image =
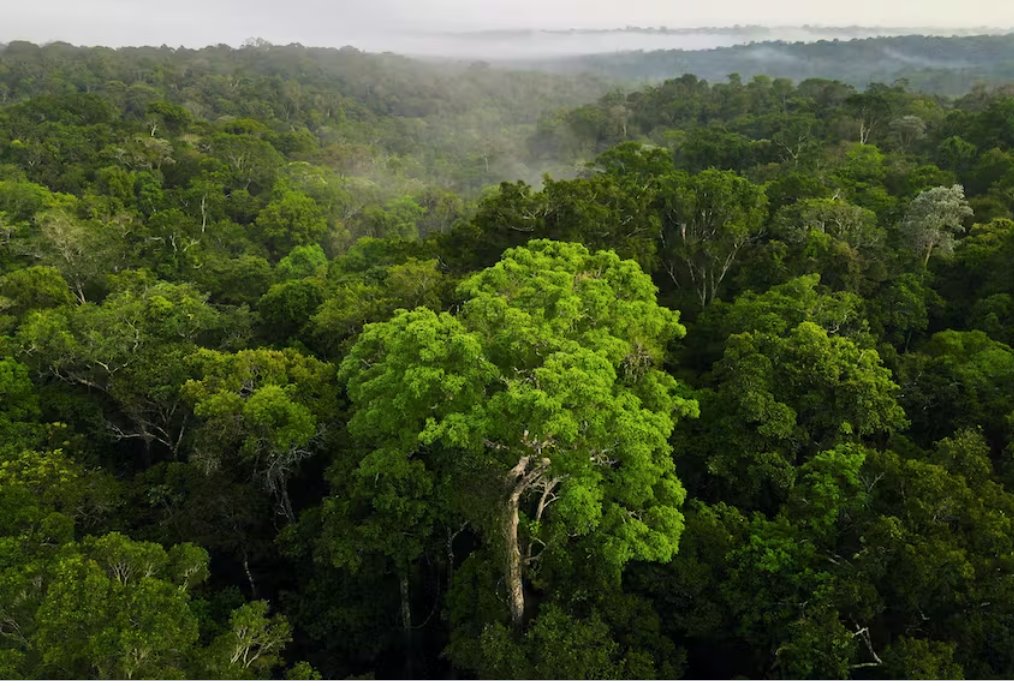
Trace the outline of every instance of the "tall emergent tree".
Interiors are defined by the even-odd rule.
[[[660,196],[663,214],[662,253],[664,268],[677,286],[681,285],[681,276],[693,289],[701,306],[706,308],[718,295],[719,289],[744,246],[759,236],[767,213],[767,199],[761,187],[732,172],[709,169],[695,176],[677,173],[665,178]]]
[[[465,302],[458,315],[436,314],[424,308],[401,312],[388,322],[369,325],[339,369],[354,409],[349,428],[354,438],[371,449],[350,477],[374,494],[372,517],[386,519],[380,535],[399,537],[402,531],[435,525],[457,506],[453,521],[468,520],[483,544],[477,554],[494,561],[506,586],[510,623],[520,630],[528,617],[526,584],[535,576],[562,581],[579,573],[617,582],[624,565],[633,559],[667,561],[676,552],[683,526],[684,491],[675,473],[667,441],[677,418],[697,414],[696,403],[685,398],[678,383],[660,368],[667,342],[685,333],[677,314],[656,304],[655,286],[633,261],[622,261],[612,252],[591,253],[581,245],[540,240],[506,252],[501,262],[465,281],[458,292]],[[428,501],[440,482],[458,484],[461,504]],[[592,569],[575,570],[593,560]]]
[[[925,266],[935,251],[947,255],[953,253],[955,234],[964,233],[963,222],[972,216],[973,211],[966,201],[963,188],[959,185],[948,187],[940,187],[932,188],[921,193],[912,202],[906,214],[901,228],[910,250],[921,255]]]

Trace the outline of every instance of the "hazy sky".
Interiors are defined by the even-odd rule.
[[[355,42],[355,37],[413,30],[513,28],[604,28],[631,25],[689,26],[747,24],[781,25],[792,24],[923,26],[991,26],[1014,27],[1014,0],[694,0],[434,0],[0,0],[0,42],[19,38],[39,42],[62,40],[78,44],[133,45],[140,44],[201,46],[218,43],[238,44],[255,35],[276,43],[298,42],[309,45],[340,45]]]

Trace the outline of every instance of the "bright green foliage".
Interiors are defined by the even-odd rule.
[[[423,307],[438,311],[450,293],[450,281],[441,271],[436,260],[420,260],[410,257],[396,264],[359,265],[354,252],[350,252],[337,267],[332,278],[336,285],[327,291],[327,298],[311,320],[311,338],[316,349],[329,358],[348,348],[352,340],[366,323],[383,321],[391,317],[396,310]]]
[[[189,359],[197,375],[183,385],[183,394],[203,423],[198,430],[198,444],[193,455],[213,471],[222,463],[238,459],[247,466],[253,478],[277,498],[281,514],[293,521],[294,517],[287,486],[289,480],[324,437],[325,426],[336,410],[332,380],[334,372],[331,366],[293,351],[275,351],[260,349],[229,354],[203,349]]]
[[[312,198],[303,193],[283,188],[276,189],[274,199],[258,214],[255,224],[261,243],[268,249],[270,255],[277,258],[285,255],[297,246],[312,244],[322,240],[328,228],[326,218]]]
[[[488,539],[494,559],[501,555],[509,587],[519,592],[510,608],[516,621],[524,611],[523,579],[540,572],[533,560],[522,558],[521,548],[539,552],[549,575],[572,575],[570,556],[585,548],[594,557],[602,580],[615,580],[630,559],[668,559],[675,553],[682,528],[682,488],[673,473],[666,441],[676,417],[695,413],[695,404],[680,397],[678,384],[656,367],[666,342],[683,331],[675,314],[654,304],[654,288],[634,263],[569,244],[535,241],[526,248],[509,251],[500,263],[461,284],[465,304],[457,318],[422,310],[401,313],[388,323],[368,326],[340,368],[355,410],[348,429],[359,441],[379,446],[360,463],[356,475],[373,492],[374,527],[387,531],[391,549],[407,545],[389,534],[444,517],[426,498],[433,484],[449,479],[467,486],[469,510],[462,512]]]
[[[759,235],[766,216],[767,200],[762,188],[734,173],[711,169],[694,176],[675,175],[663,181],[660,198],[663,203],[663,258],[665,268],[677,285],[687,281],[687,286],[692,287],[701,306],[705,307],[718,297],[719,289],[744,246]]]
[[[55,308],[72,304],[73,296],[67,283],[59,272],[51,267],[35,266],[11,272],[0,277],[0,323],[7,317],[11,317],[16,321],[20,320],[28,311]]]
[[[117,483],[112,477],[99,471],[86,469],[69,458],[62,449],[48,451],[34,450],[22,450],[19,454],[9,451],[0,461],[0,486],[5,498],[3,535],[16,535],[43,540],[52,535],[59,539],[76,525],[90,527],[109,515],[119,499]]]
[[[340,488],[351,488],[369,500],[367,521],[357,524],[361,532],[344,531],[327,542],[338,565],[356,565],[366,545],[405,564],[422,554],[424,540],[435,523],[432,493],[437,476],[415,454],[422,449],[421,436],[436,416],[459,415],[481,405],[485,386],[496,379],[496,370],[484,359],[479,341],[451,316],[421,309],[399,314],[386,325],[369,325],[340,369],[340,377],[348,382],[348,394],[354,406],[362,407],[350,418],[349,433],[366,444],[379,446],[361,458],[351,475],[343,474]],[[349,514],[354,499],[334,499],[325,503],[325,513]],[[345,527],[349,526],[340,519],[332,525]]]
[[[832,335],[813,322],[803,322],[783,334],[753,332],[732,335],[714,372],[714,388],[701,395],[704,432],[695,431],[693,427],[677,441],[677,448],[691,453],[706,471],[729,484],[730,491],[749,498],[748,502],[761,503],[781,499],[795,479],[795,469],[801,458],[817,449],[830,447],[839,442],[892,434],[908,425],[905,415],[897,401],[898,387],[874,350],[858,346],[852,339]]]
[[[843,445],[816,455],[800,468],[797,480],[786,507],[793,520],[804,523],[814,536],[827,540],[849,508],[856,506],[860,487],[860,472],[866,458],[864,451],[853,446]]]
[[[217,679],[245,679],[269,677],[273,668],[280,664],[280,654],[291,638],[291,628],[286,619],[279,616],[268,616],[268,603],[264,601],[254,601],[234,610],[231,615],[228,630],[213,642],[208,651],[207,661],[209,677]]]
[[[866,290],[870,277],[876,277],[881,264],[881,249],[885,241],[885,232],[878,227],[877,216],[873,211],[838,199],[821,198],[813,199],[808,198],[781,208],[772,220],[771,237],[788,245],[789,253],[785,260],[791,268],[820,274],[824,283],[834,287],[857,291]]]
[[[148,455],[156,444],[172,454],[179,454],[185,434],[179,390],[188,373],[187,357],[202,343],[212,344],[221,340],[226,321],[200,294],[190,287],[161,282],[149,285],[143,282],[136,290],[130,287],[109,297],[100,305],[88,303],[77,307],[40,310],[29,313],[17,336],[25,358],[40,372],[53,378],[103,393],[127,420],[127,425],[111,422],[111,430],[115,438],[141,440]]]
[[[730,304],[716,307],[708,312],[701,322],[713,320],[721,322],[720,333],[723,339],[730,334],[750,332],[775,335],[785,335],[801,323],[808,321],[817,324],[830,334],[862,339],[865,326],[861,313],[861,299],[854,294],[840,291],[834,292],[821,287],[821,275],[811,274],[788,281],[761,294],[746,292]]]
[[[7,358],[0,358],[0,414],[0,439],[4,445],[0,449],[0,455],[17,452],[19,446],[26,447],[32,443],[31,435],[40,416],[40,409],[37,394],[28,374],[28,370],[25,366]]]
[[[802,443],[818,445],[852,435],[861,437],[903,428],[906,422],[903,413],[892,396],[897,387],[890,379],[890,373],[881,367],[875,352],[862,349],[848,339],[833,336],[813,322],[803,322],[784,337],[750,333],[735,335],[731,337],[719,372],[733,388],[745,392],[740,396],[742,405],[759,423],[760,435],[781,436],[783,427],[778,424],[778,417],[793,415],[805,433]],[[774,398],[780,396],[794,400],[791,405],[769,406],[763,401],[765,388],[770,390]],[[777,373],[777,376],[764,377],[764,372]]]
[[[303,681],[316,680],[322,680],[321,674],[308,663],[304,661],[298,663],[286,673],[287,680],[299,680]]]
[[[482,679],[547,679],[551,680],[632,678],[621,655],[620,647],[609,635],[609,628],[597,615],[583,620],[572,617],[554,604],[543,607],[539,616],[520,643],[515,641],[506,627],[494,625],[487,628],[480,639],[482,654],[476,668]]]
[[[189,612],[184,591],[172,580],[161,577],[170,557],[159,546],[135,543],[113,534],[93,542],[85,541],[83,552],[66,554],[55,562],[51,579],[37,614],[37,642],[43,673],[66,676],[93,674],[100,678],[148,678],[182,676],[185,654],[198,640],[197,623]]]
[[[296,246],[290,253],[280,260],[276,267],[276,271],[279,281],[283,282],[307,278],[321,275],[322,271],[326,271],[328,261],[323,249],[318,245]]]
[[[13,41],[0,49],[0,677],[381,678],[1012,678],[1014,670],[1014,269],[1014,100],[1009,91],[1011,36],[910,37],[547,60],[524,71],[253,41],[241,49],[92,48]],[[987,83],[954,100],[911,90],[966,93],[980,75]],[[784,79],[760,76],[777,52]],[[866,84],[872,71],[907,85]],[[654,82],[629,93],[617,78]]]
[[[759,294],[749,291],[744,292],[733,303],[718,302],[703,313],[690,331],[683,352],[686,362],[697,368],[710,368],[723,354],[730,334],[751,332],[783,336],[805,321],[814,322],[830,333],[849,337],[864,344],[873,343],[865,334],[867,326],[862,313],[862,300],[854,294],[846,292],[832,292],[821,284],[821,275],[809,274],[786,282]]]
[[[943,331],[934,335],[927,344],[904,358],[901,377],[905,392],[905,400],[918,436],[927,442],[942,438],[959,428],[982,428],[995,446],[1005,445],[1011,438],[1004,418],[1014,409],[1014,349],[994,341],[980,331]]]
[[[934,454],[929,458],[932,462],[940,465],[952,474],[963,477],[971,486],[981,486],[994,477],[994,471],[990,456],[990,448],[980,432],[969,429],[961,429],[953,435],[938,442]]]
[[[122,268],[126,262],[126,251],[125,238],[130,229],[129,222],[90,222],[84,221],[65,210],[49,210],[37,216],[38,235],[26,241],[26,249],[40,255],[43,264],[58,269],[80,301],[84,302],[90,298],[92,293],[101,292],[105,275],[117,268]]]
[[[14,594],[21,605],[22,617],[6,615],[3,620],[15,631],[3,634],[0,639],[15,647],[6,654],[17,659],[19,675],[37,678],[102,678],[111,679],[162,678],[228,674],[240,679],[265,674],[290,636],[285,619],[265,617],[266,603],[254,603],[235,610],[229,633],[217,639],[207,651],[213,665],[207,673],[198,664],[201,654],[198,620],[191,605],[190,590],[206,580],[208,556],[202,549],[185,544],[167,550],[156,544],[135,542],[115,532],[99,538],[90,538],[48,552],[41,548],[34,559],[8,560],[5,590]],[[222,672],[213,659],[223,648],[232,651],[220,658]],[[7,551],[9,539],[1,539]]]
[[[954,662],[954,646],[946,643],[903,636],[895,643],[888,647],[884,654],[885,676],[896,679],[960,680],[965,677],[960,665]]]

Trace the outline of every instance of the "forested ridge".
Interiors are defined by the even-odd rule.
[[[517,60],[513,63],[560,73],[590,73],[627,82],[658,82],[683,73],[690,73],[709,80],[722,80],[730,73],[738,73],[747,78],[763,75],[801,80],[809,78],[837,79],[860,88],[872,82],[889,83],[904,79],[913,89],[953,96],[962,96],[976,86],[1007,86],[1014,77],[1014,61],[1011,56],[1014,45],[1014,34],[927,36],[913,31],[908,35],[812,40],[777,40],[775,36],[756,37],[737,45],[704,50],[667,49],[627,51],[555,58]]]
[[[689,74],[627,93],[590,79],[423,63],[387,55],[260,44],[199,50],[81,48],[10,43],[0,57],[0,678],[1012,678],[1014,667],[1014,467],[1014,96],[981,87],[956,100],[892,85],[732,76],[712,84]]]

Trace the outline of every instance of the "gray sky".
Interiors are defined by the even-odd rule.
[[[62,40],[77,44],[132,45],[140,44],[201,46],[218,43],[238,44],[255,35],[276,43],[299,42],[308,45],[330,46],[363,43],[374,50],[377,36],[408,31],[461,30],[505,28],[606,28],[632,25],[685,27],[743,24],[784,25],[809,24],[965,27],[974,26],[1014,27],[1014,2],[1010,0],[693,0],[447,0],[0,0],[0,42],[21,39],[43,42]]]

